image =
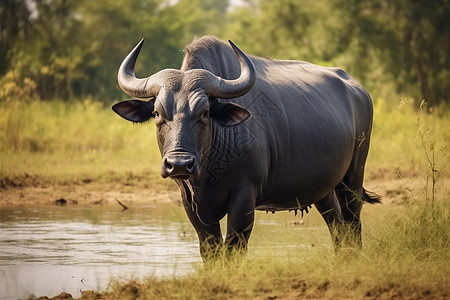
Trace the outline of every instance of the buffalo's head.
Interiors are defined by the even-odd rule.
[[[249,58],[235,45],[229,41],[239,61],[241,69],[240,78],[230,80],[219,77],[204,69],[194,69],[186,71],[171,69],[164,69],[146,78],[136,78],[134,71],[135,62],[142,46],[143,40],[138,44],[123,61],[118,72],[118,82],[123,91],[130,96],[148,100],[149,101],[133,100],[122,101],[111,108],[122,117],[133,122],[144,122],[153,117],[156,125],[158,143],[163,160],[161,170],[161,176],[176,179],[187,179],[200,176],[203,162],[211,144],[211,128],[217,124],[221,126],[231,126],[239,124],[248,118],[250,114],[247,110],[236,104],[229,102],[222,102],[217,99],[230,99],[239,97],[247,93],[253,87],[255,80],[255,67]]]

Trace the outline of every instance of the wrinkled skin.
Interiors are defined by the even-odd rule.
[[[369,95],[354,79],[340,69],[322,67],[299,61],[279,61],[247,56],[235,46],[230,47],[213,37],[204,37],[192,43],[186,50],[186,55],[180,70],[163,70],[145,79],[135,78],[133,68],[141,43],[125,59],[119,71],[119,85],[131,96],[150,99],[148,101],[130,100],[113,105],[113,110],[126,119],[135,122],[143,122],[154,117],[162,160],[161,175],[175,180],[180,189],[186,212],[199,237],[201,254],[204,260],[209,260],[225,245],[227,250],[245,250],[253,227],[255,209],[270,211],[291,210],[303,210],[314,204],[328,225],[336,250],[343,245],[361,247],[361,227],[360,212],[364,201],[373,203],[380,201],[376,196],[368,194],[363,188],[364,167],[369,145],[372,122],[372,103]],[[223,242],[219,222],[227,214],[227,236]]]

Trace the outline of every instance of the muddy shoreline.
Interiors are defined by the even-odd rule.
[[[104,182],[89,182],[87,183],[59,184],[44,184],[39,186],[11,187],[0,189],[0,206],[43,205],[122,205],[127,207],[144,204],[169,203],[180,204],[179,194],[175,185],[170,182],[167,184],[155,183],[157,184],[145,184],[137,182],[132,184],[128,183],[124,184],[115,182],[110,183]]]
[[[141,178],[123,182],[116,180],[109,181],[99,180],[85,180],[66,183],[54,183],[36,179],[25,176],[13,181],[3,179],[3,183],[9,181],[13,184],[3,184],[0,190],[0,206],[33,205],[57,205],[59,199],[66,205],[120,205],[119,202],[128,207],[134,205],[164,203],[173,203],[180,206],[180,194],[176,185],[173,181],[169,180],[148,181]],[[426,178],[416,173],[412,173],[399,177],[394,170],[380,169],[366,174],[364,188],[381,196],[383,204],[395,203],[400,204],[412,197],[423,198],[425,194]],[[439,180],[436,193],[439,199],[448,199],[450,192],[450,176],[442,176]]]

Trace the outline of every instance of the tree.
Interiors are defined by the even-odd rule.
[[[396,1],[374,0],[341,0],[336,2],[335,8],[341,10],[346,16],[347,22],[347,32],[355,39],[360,40],[359,47],[374,49],[375,57],[382,66],[385,73],[395,81],[397,88],[397,92],[413,96],[419,100],[424,99],[433,104],[449,100],[450,86],[450,42],[449,38],[450,28],[450,2],[446,0],[427,1],[423,0],[402,0]]]
[[[1,50],[6,53],[0,57],[9,63],[2,64],[4,74],[8,71],[14,75],[3,76],[2,83],[8,82],[8,86],[27,77],[41,99],[61,98],[68,99],[90,95],[107,100],[123,95],[116,82],[117,69],[123,58],[141,38],[146,37],[146,44],[140,56],[137,72],[144,77],[163,68],[180,67],[183,56],[182,49],[197,35],[220,32],[222,24],[217,22],[226,11],[229,1],[215,0],[180,0],[175,2],[164,0],[116,0],[94,1],[84,0],[76,1],[54,0],[8,0],[0,5]]]
[[[382,93],[409,96],[420,100],[424,98],[431,104],[449,101],[450,87],[450,1],[400,0],[396,1],[376,0],[245,0],[245,5],[228,10],[229,0],[110,0],[98,1],[82,0],[76,1],[54,0],[5,0],[0,3],[0,79],[3,88],[17,83],[29,94],[34,91],[43,99],[62,98],[66,99],[89,96],[107,100],[123,95],[116,82],[117,68],[124,57],[140,38],[145,37],[146,41],[136,69],[138,75],[145,76],[164,68],[179,68],[183,56],[182,49],[197,36],[209,34],[233,40],[249,53],[274,58],[304,60],[324,65],[342,66],[378,96]]]
[[[73,1],[55,0],[50,1],[40,0],[31,1],[21,0],[16,0],[9,3],[6,25],[6,29],[3,33],[7,55],[6,71],[11,73],[4,77],[16,81],[22,81],[27,78],[29,83],[35,86],[35,91],[43,98],[49,98],[57,96],[69,97],[73,96],[72,82],[83,75],[79,70],[79,50],[74,43],[69,47],[73,37],[79,28],[79,21],[73,13],[77,2]],[[8,37],[13,37],[14,41],[8,42]],[[28,89],[25,85],[22,89]],[[19,18],[17,21],[12,19]]]
[[[11,67],[11,60],[14,55],[13,52],[13,48],[18,47],[17,42],[18,40],[28,36],[30,28],[30,23],[31,13],[28,8],[25,1],[7,0],[0,1],[0,76],[4,74]]]
[[[274,57],[282,59],[295,59],[310,60],[317,56],[313,36],[313,28],[314,20],[318,14],[318,4],[322,0],[305,2],[293,0],[281,0],[277,1],[263,0],[257,1],[247,1],[247,5],[237,8],[228,15],[227,26],[223,36],[227,35],[234,39],[243,47],[255,55]]]
[[[226,11],[227,1],[217,0],[180,0],[174,3],[161,0],[132,0],[126,1],[108,0],[100,2],[86,0],[82,8],[83,22],[85,35],[85,46],[88,50],[91,63],[87,70],[88,75],[95,86],[90,86],[89,91],[94,94],[96,90],[104,97],[112,97],[122,95],[116,81],[116,73],[122,59],[141,38],[147,38],[135,70],[139,76],[147,76],[164,68],[176,68],[180,66],[183,57],[182,50],[195,36],[204,34],[212,29],[219,30],[221,25],[216,23],[218,16]]]
[[[304,1],[282,0],[278,1],[262,0],[247,0],[245,5],[230,13],[226,33],[242,40],[243,45],[258,55],[282,58],[306,60],[327,65],[338,65],[346,69],[371,89],[378,92],[388,90],[388,86],[394,86],[396,93],[414,97],[418,100],[424,98],[433,104],[449,100],[450,88],[450,21],[450,2],[446,0],[427,1],[423,0],[400,0],[396,1],[376,0],[328,0]]]

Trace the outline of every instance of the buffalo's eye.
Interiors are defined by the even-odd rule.
[[[208,109],[205,109],[202,113],[197,116],[197,121],[201,124],[205,125],[208,124],[209,120],[210,113]]]
[[[153,112],[153,116],[155,120],[155,124],[158,126],[160,126],[164,124],[165,123],[165,119],[163,118],[159,112],[155,111]]]

